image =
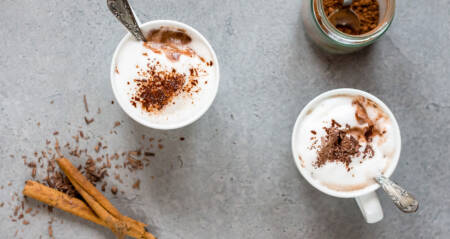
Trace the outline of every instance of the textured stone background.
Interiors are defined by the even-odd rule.
[[[217,53],[221,69],[221,85],[213,106],[199,121],[183,129],[164,132],[145,128],[132,121],[116,104],[110,105],[113,96],[109,81],[110,60],[115,47],[126,31],[107,10],[105,1],[91,0],[78,1],[66,0],[1,0],[0,37],[0,186],[0,202],[6,202],[0,210],[1,238],[12,238],[18,228],[18,238],[48,238],[47,223],[53,215],[56,220],[53,224],[55,238],[112,238],[113,234],[102,228],[57,210],[52,214],[45,212],[31,219],[28,226],[11,222],[12,206],[7,204],[13,193],[22,191],[24,180],[30,179],[30,170],[23,165],[20,155],[30,155],[45,146],[45,140],[54,138],[52,131],[60,130],[59,140],[65,142],[81,126],[92,137],[104,136],[111,150],[137,148],[142,134],[163,139],[164,149],[159,150],[151,166],[131,176],[142,180],[140,190],[129,189],[129,182],[119,186],[127,195],[106,195],[125,213],[147,222],[158,238],[444,238],[450,234],[449,146],[450,136],[450,50],[448,43],[450,32],[450,0],[430,1],[397,1],[397,14],[391,29],[375,45],[353,55],[333,56],[321,52],[306,39],[300,20],[300,0],[255,1],[135,0],[131,2],[142,22],[155,19],[171,19],[184,22],[196,28],[207,37]],[[331,198],[312,188],[299,174],[293,162],[290,147],[291,130],[298,113],[309,100],[324,91],[342,87],[352,87],[371,92],[386,102],[398,119],[402,132],[402,155],[397,169],[392,178],[408,188],[421,202],[419,213],[406,215],[397,210],[386,196],[379,192],[385,216],[383,221],[374,225],[366,224],[353,200]],[[87,127],[84,123],[83,93],[87,95],[91,108],[102,107],[102,114],[89,113],[96,121]],[[109,131],[116,120],[122,120],[118,135],[110,135]],[[37,206],[36,202],[29,200],[26,206]],[[184,161],[184,167],[178,167],[179,157]],[[10,159],[9,154],[19,155],[16,159]],[[112,177],[106,180],[114,184]]]

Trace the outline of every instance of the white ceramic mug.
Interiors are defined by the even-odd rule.
[[[216,55],[212,47],[205,37],[199,32],[193,28],[183,23],[170,20],[154,20],[140,25],[141,30],[146,34],[148,32],[153,29],[157,29],[163,26],[181,29],[185,30],[190,36],[200,40],[206,47],[214,63],[216,84],[211,90],[211,97],[206,100],[208,101],[201,105],[201,109],[178,122],[167,124],[160,124],[147,121],[145,119],[130,103],[129,97],[122,93],[120,88],[117,83],[117,77],[116,70],[118,54],[119,54],[124,44],[130,41],[136,41],[134,37],[129,33],[125,35],[116,48],[112,60],[110,72],[110,76],[113,92],[117,101],[121,107],[132,119],[145,126],[152,128],[164,130],[175,129],[189,125],[199,119],[211,106],[217,94],[219,83],[220,74],[219,71],[219,63]]]
[[[388,107],[378,98],[366,92],[356,89],[345,88],[339,89],[331,90],[321,94],[308,103],[302,110],[297,119],[293,130],[292,139],[292,149],[296,166],[304,178],[315,188],[328,195],[340,198],[354,198],[362,213],[367,223],[375,223],[379,221],[383,218],[383,212],[377,195],[375,191],[380,187],[377,183],[372,184],[362,189],[351,191],[341,191],[333,190],[323,185],[317,180],[312,178],[305,168],[301,166],[301,162],[297,159],[299,155],[296,151],[296,137],[300,123],[306,115],[308,111],[314,107],[319,102],[326,98],[337,95],[349,95],[362,96],[375,102],[390,117],[394,131],[394,135],[398,144],[394,155],[388,169],[385,171],[384,176],[388,177],[392,175],[397,165],[400,156],[401,146],[401,139],[399,126],[394,116]]]

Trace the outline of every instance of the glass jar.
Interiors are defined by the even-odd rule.
[[[359,50],[373,43],[386,32],[392,22],[395,11],[395,0],[378,0],[380,16],[379,17],[379,22],[376,28],[364,34],[358,35],[351,35],[343,33],[334,27],[328,19],[323,8],[323,0],[302,0],[301,12],[303,24],[306,31],[311,40],[325,50],[332,53],[338,53],[342,54],[349,53]]]

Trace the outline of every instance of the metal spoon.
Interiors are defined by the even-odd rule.
[[[412,213],[417,211],[418,209],[419,204],[417,200],[410,194],[404,189],[388,178],[384,176],[379,176],[374,178],[375,180],[391,198],[396,206],[402,211],[406,213]]]
[[[127,0],[107,0],[107,4],[109,9],[116,17],[127,29],[137,40],[143,41],[145,42],[146,40],[142,32],[137,23],[134,15]]]
[[[353,1],[354,0],[343,0],[343,4],[341,4],[345,7],[347,7],[351,5]]]
[[[343,0],[343,8],[339,9],[336,9],[333,13],[332,12],[328,18],[331,23],[335,26],[339,25],[343,26],[347,26],[357,31],[359,30],[360,26],[360,20],[357,14],[351,9],[350,5],[352,4],[353,0]]]

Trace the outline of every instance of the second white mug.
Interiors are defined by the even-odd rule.
[[[356,96],[362,96],[372,101],[386,113],[390,119],[392,123],[393,136],[396,143],[395,150],[388,168],[384,171],[383,175],[387,177],[391,176],[395,169],[400,158],[401,142],[400,130],[397,122],[394,116],[387,106],[378,98],[366,92],[356,89],[345,88],[341,89],[337,89],[325,92],[315,98],[305,106],[299,115],[294,126],[292,137],[292,149],[294,160],[299,171],[308,182],[317,189],[328,195],[340,198],[354,198],[361,211],[363,216],[368,223],[375,223],[383,219],[383,212],[377,195],[375,191],[380,187],[375,181],[371,184],[359,189],[346,191],[332,189],[319,182],[317,179],[313,178],[309,172],[308,173],[303,164],[299,159],[298,144],[300,131],[299,126],[304,119],[314,108],[321,101],[330,97],[343,95]]]

